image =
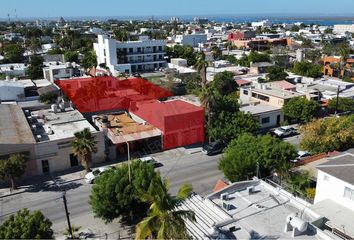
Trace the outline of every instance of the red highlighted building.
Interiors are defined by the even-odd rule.
[[[170,92],[143,79],[139,78],[121,80],[111,77],[96,77],[92,78],[82,78],[66,80],[59,80],[55,82],[63,92],[75,105],[78,110],[83,113],[100,113],[108,111],[127,110],[151,125],[159,129],[162,133],[162,149],[168,149],[196,143],[200,143],[204,141],[204,109],[184,101],[178,100],[160,102],[159,100],[172,96]]]
[[[163,149],[169,149],[190,144],[199,143],[204,141],[204,109],[186,102],[179,100],[160,102],[156,100],[150,100],[152,101],[136,102],[132,102],[129,110],[133,113],[147,122],[161,130],[163,134]]]
[[[54,82],[60,87],[63,92],[75,105],[80,112],[85,113],[100,112],[110,110],[117,110],[128,109],[131,101],[141,101],[166,98],[172,96],[170,92],[143,79],[138,78],[123,80],[119,80],[113,77],[105,76],[106,77],[83,78],[64,80],[58,80]]]

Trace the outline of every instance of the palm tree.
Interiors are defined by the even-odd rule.
[[[207,126],[209,127],[211,126],[211,122],[213,111],[213,110],[217,104],[219,98],[219,94],[218,92],[213,85],[206,85],[202,90],[200,97],[202,105],[206,111],[207,115]],[[210,143],[211,139],[209,139],[209,141]]]
[[[136,227],[136,239],[144,239],[148,238],[159,239],[186,239],[188,236],[185,220],[195,221],[195,216],[194,212],[187,210],[182,210],[177,207],[189,196],[192,191],[192,186],[188,184],[181,185],[179,189],[178,194],[174,197],[168,193],[168,182],[165,178],[164,182],[159,175],[153,179],[148,190],[148,194],[143,197],[143,200],[151,204],[149,209],[148,216],[143,219]]]
[[[195,66],[195,67],[199,73],[201,77],[202,81],[202,85],[205,86],[207,82],[206,74],[207,72],[208,63],[205,59],[205,55],[203,51],[202,51],[198,54],[197,59]]]
[[[96,142],[94,141],[95,137],[92,133],[91,133],[89,128],[85,128],[85,129],[81,131],[74,134],[75,138],[72,142],[72,146],[75,157],[76,156],[79,158],[80,162],[85,168],[86,172],[89,172],[90,170],[92,158],[92,153],[98,152],[97,151]]]

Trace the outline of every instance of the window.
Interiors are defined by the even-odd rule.
[[[42,172],[45,173],[49,173],[50,168],[49,170],[49,164],[48,160],[43,160],[41,161],[42,163]]]
[[[243,90],[243,94],[246,95],[248,95],[248,90]]]
[[[264,117],[266,118],[262,118],[261,121],[262,124],[265,124],[270,122],[270,117]]]
[[[133,53],[133,48],[129,48],[129,53]]]
[[[350,188],[346,187],[344,189],[344,197],[354,201],[354,190]]]

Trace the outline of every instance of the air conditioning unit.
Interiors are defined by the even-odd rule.
[[[39,140],[43,139],[42,138],[42,136],[40,135],[36,135],[36,138]]]
[[[225,192],[225,193],[220,194],[220,199],[224,201],[230,200],[229,199],[229,193]]]
[[[32,123],[33,119],[32,116],[28,116],[27,119],[29,123]]]
[[[32,127],[31,128],[35,131],[37,130],[37,126],[34,124],[30,126]]]
[[[255,187],[256,186],[250,186],[252,187],[247,187],[247,190],[248,194],[252,194],[256,192]]]
[[[223,202],[223,208],[228,211],[231,210],[232,205],[227,203]]]

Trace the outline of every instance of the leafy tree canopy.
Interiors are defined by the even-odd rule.
[[[76,52],[70,51],[68,51],[64,53],[64,58],[66,62],[76,62],[77,64],[78,60],[78,53]]]
[[[122,217],[123,221],[129,221],[133,218],[140,218],[146,215],[149,205],[141,199],[142,195],[146,194],[152,180],[157,174],[151,164],[147,164],[140,161],[134,161],[131,166],[132,182],[129,184],[128,168],[128,164],[123,164],[114,171],[107,171],[98,178],[95,185],[93,186],[89,202],[96,217],[102,218],[105,222],[110,222],[119,217]]]
[[[11,181],[12,189],[16,188],[15,183],[15,178],[22,176],[24,174],[26,167],[26,157],[22,154],[11,154],[9,158],[7,159],[1,159],[0,162],[0,179],[6,180],[10,180]]]
[[[323,75],[322,72],[322,68],[320,65],[312,63],[307,61],[302,61],[304,62],[295,62],[294,66],[292,71],[296,74],[303,76],[315,78],[321,77]]]
[[[219,169],[222,170],[226,178],[233,182],[251,179],[252,177],[257,175],[257,163],[258,161],[261,177],[268,176],[273,171],[275,171],[280,168],[288,161],[296,156],[296,150],[293,145],[275,138],[269,135],[252,136],[252,135],[246,133],[240,135],[230,143],[219,163]]]
[[[294,97],[289,100],[283,107],[283,111],[284,115],[290,118],[295,121],[300,122],[308,122],[315,117],[319,116],[321,114],[320,111],[320,106],[317,102],[308,100],[306,98],[300,97]]]
[[[17,212],[16,215],[12,215],[0,225],[0,238],[3,239],[52,239],[53,237],[52,223],[49,219],[45,218],[43,214],[39,211],[33,211],[31,214],[28,209],[24,209]]]
[[[349,116],[338,117],[333,117],[324,119],[320,119],[309,123],[302,127],[301,129],[303,136],[301,143],[301,147],[305,150],[309,151],[313,153],[319,153],[328,152],[336,150],[342,151],[354,147],[354,114]]]
[[[24,48],[19,44],[6,44],[4,48],[4,57],[11,63],[18,63],[23,62],[24,58],[23,56],[24,50]]]
[[[27,72],[28,76],[31,78],[29,79],[38,79],[43,78],[43,69],[42,71],[43,63],[43,59],[41,56],[37,56],[35,55],[31,57],[29,65]]]
[[[337,111],[341,112],[354,111],[354,99],[346,98],[339,97],[338,102],[338,106]],[[337,98],[334,98],[329,101],[328,108],[333,111],[337,110],[336,109],[337,102]]]
[[[269,67],[267,71],[268,71],[267,77],[268,81],[272,81],[285,80],[288,75],[284,70],[286,70],[285,69],[278,66],[272,66],[270,67]]]

